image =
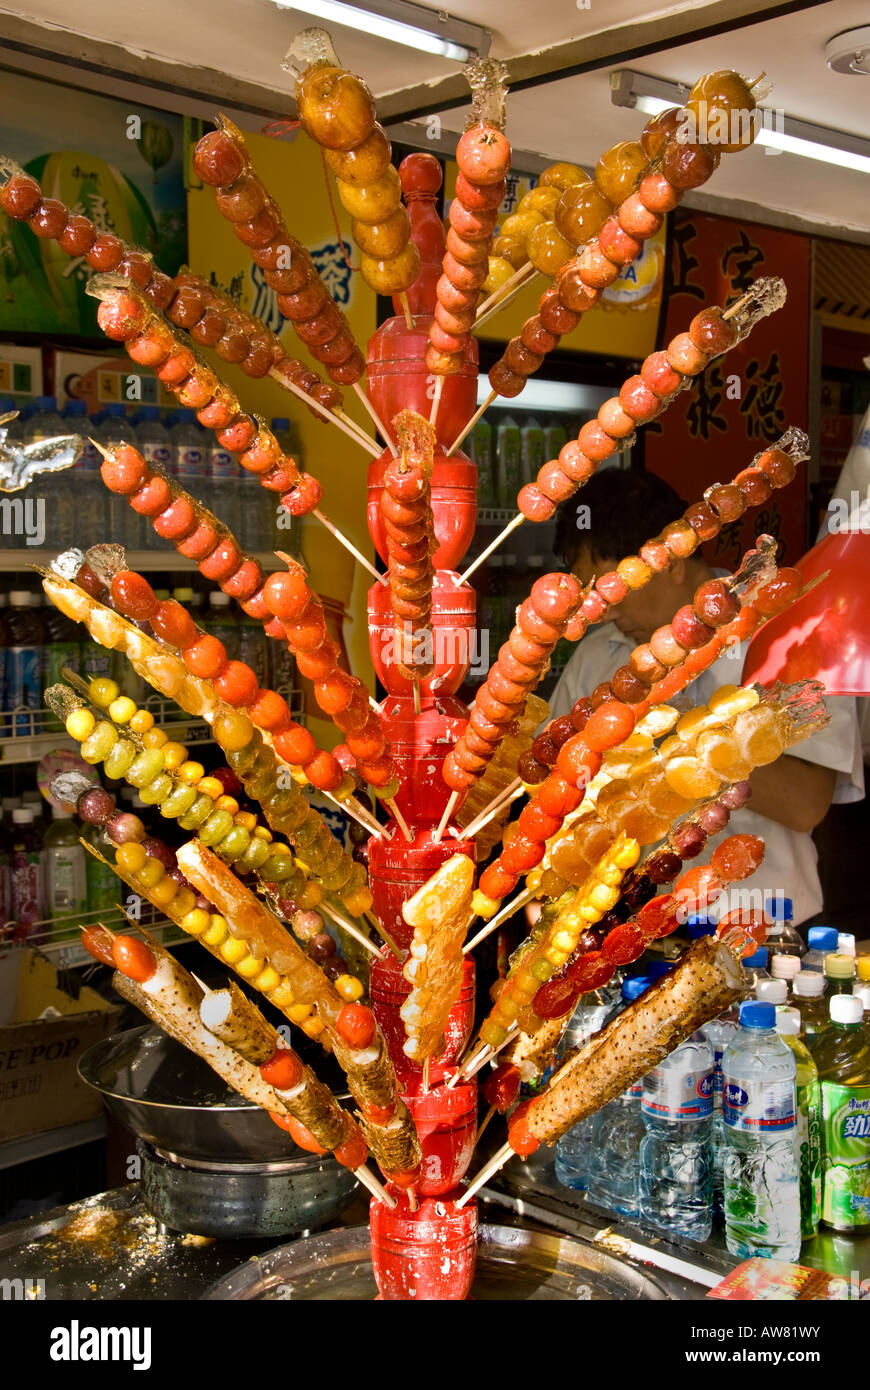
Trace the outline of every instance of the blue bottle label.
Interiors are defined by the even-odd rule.
[[[208,473],[211,478],[231,478],[236,476],[236,460],[233,454],[227,450],[219,448],[211,448],[208,453]]]
[[[723,1117],[726,1124],[743,1132],[768,1133],[787,1131],[796,1127],[796,1102],[795,1083],[793,1077],[772,1080],[748,1078],[737,1079],[723,1074]]]
[[[141,449],[142,456],[149,465],[160,469],[166,473],[170,470],[172,458],[171,450],[168,445],[157,443],[144,443]]]
[[[685,1072],[670,1068],[666,1069],[654,1068],[644,1079],[642,1085],[642,1111],[645,1115],[681,1122],[695,1121],[711,1115],[713,1110],[713,1074],[711,1069],[701,1069]]]
[[[85,436],[82,449],[74,467],[90,472],[96,472],[101,468],[102,458],[95,445],[91,443],[89,439]]]
[[[40,704],[40,687],[41,647],[8,647],[5,654],[5,702],[8,710],[24,709],[37,710]],[[16,733],[25,734],[35,732],[31,726],[31,717],[27,715],[18,715],[15,720]]]
[[[202,449],[194,446],[186,446],[176,451],[176,472],[178,477],[201,477],[204,472],[204,454]]]

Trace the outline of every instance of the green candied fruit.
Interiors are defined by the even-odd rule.
[[[140,788],[151,782],[164,770],[164,759],[162,751],[158,749],[146,749],[135,758],[126,775],[127,782],[131,785]]]
[[[235,774],[241,778],[245,777],[253,766],[262,746],[262,740],[251,739],[242,749],[227,752],[227,763]]]
[[[161,815],[169,819],[178,819],[186,814],[196,801],[197,793],[194,787],[185,785],[176,785],[171,793],[161,805],[160,810]]]
[[[178,820],[180,827],[186,830],[194,830],[201,826],[215,810],[214,800],[203,793],[199,794],[188,812]]]
[[[161,773],[151,782],[140,788],[139,797],[146,805],[158,805],[170,795],[173,789],[172,779],[166,773]]]
[[[530,967],[530,973],[534,978],[542,983],[546,983],[552,976],[556,968],[549,960],[542,958],[535,961]]]
[[[137,748],[131,740],[120,737],[113,745],[107,754],[104,761],[104,771],[109,778],[118,780],[125,777],[127,772],[137,756]]]
[[[233,825],[232,829],[215,845],[216,851],[225,861],[232,862],[240,858],[248,847],[251,839],[249,832],[241,826]],[[209,823],[207,821],[204,831],[208,830]],[[202,832],[199,838],[202,839]]]
[[[294,806],[301,797],[296,787],[291,788],[279,788],[261,802],[263,813],[270,818],[274,816],[280,817],[288,810]]]
[[[270,853],[260,870],[260,877],[267,882],[280,882],[288,878],[294,871],[294,864],[292,856],[289,852],[284,853],[270,846]]]
[[[92,765],[102,761],[107,755],[118,739],[117,731],[112,723],[105,721],[100,721],[81,745],[79,751],[80,755],[85,762]]]
[[[271,851],[271,844],[257,834],[251,837],[250,842],[239,860],[239,868],[246,872],[260,869],[268,858]]]
[[[320,828],[320,817],[310,807],[308,813],[294,833],[294,844],[300,851],[308,848],[314,843]]]
[[[333,867],[328,867],[323,873],[324,886],[328,887],[330,891],[338,891],[345,888],[350,881],[353,862],[346,854],[342,854],[339,863]],[[328,873],[329,883],[325,882]]]
[[[215,845],[227,835],[234,825],[233,816],[227,810],[213,810],[212,815],[208,817],[198,832],[198,840],[207,846]]]
[[[273,817],[270,811],[266,816],[277,830],[278,828],[282,834],[294,836],[309,814],[310,807],[305,797],[300,792],[281,812],[280,816]]]

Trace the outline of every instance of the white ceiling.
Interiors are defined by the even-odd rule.
[[[821,5],[629,61],[511,94],[508,133],[515,148],[589,165],[614,141],[635,137],[644,118],[610,103],[609,72],[622,65],[658,77],[687,82],[711,68],[732,67],[754,75],[763,67],[775,84],[767,104],[782,108],[787,115],[870,139],[870,78],[835,75],[824,65],[824,42],[843,29],[868,23],[867,0],[831,0]],[[178,82],[183,86],[183,65],[208,69],[292,95],[292,80],[280,70],[280,61],[294,34],[313,20],[264,0],[153,0],[147,6],[106,0],[76,0],[75,29],[71,30],[69,0],[30,0],[26,17],[0,5],[0,43],[23,18],[80,36],[118,45],[129,54],[149,54],[178,67]],[[738,156],[727,156],[708,187],[711,197],[746,201],[821,223],[870,233],[870,178],[790,155],[770,156],[755,148]],[[446,0],[451,13],[493,29],[493,55],[511,57],[618,26],[699,10],[696,3],[649,8],[649,0],[592,0],[588,8],[578,8],[576,0]],[[363,75],[378,95],[457,73],[454,63],[383,42],[343,27],[332,29],[341,60]],[[441,113],[446,130],[461,130],[466,112],[458,110]],[[60,36],[45,35],[47,51]]]

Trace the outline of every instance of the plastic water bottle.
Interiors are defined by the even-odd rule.
[[[638,1153],[645,1131],[641,1110],[642,1081],[638,1081],[618,1098],[610,1102],[594,1117],[593,1142],[590,1148],[588,1174],[588,1194],[590,1199],[599,1205],[632,1217],[639,1214],[639,1186]],[[640,996],[651,982],[647,976],[638,976],[622,981],[623,1008]]]
[[[712,1048],[700,1033],[681,1045],[643,1079],[641,1109],[646,1132],[640,1146],[640,1210],[644,1220],[667,1233],[701,1241],[708,1239],[712,1226],[713,1168],[712,1126],[714,1084]]]
[[[238,660],[240,656],[240,630],[231,611],[231,597],[219,591],[208,594],[208,614],[206,622],[206,629],[223,643],[229,659]]]
[[[824,973],[824,962],[827,955],[837,951],[839,935],[835,929],[827,926],[817,926],[809,929],[808,936],[808,950],[802,961],[802,971],[814,971]]]
[[[796,1065],[794,1055],[776,1031],[774,1005],[767,1002],[745,1001],[740,1008],[740,1030],[723,1056],[723,1113],[726,1143],[723,1168],[726,1245],[732,1254],[745,1258],[757,1256],[795,1261],[800,1253],[800,1204],[796,1104]]]
[[[39,473],[25,491],[24,499],[42,503],[45,509],[45,544],[58,548],[64,548],[72,544],[76,531],[70,482],[70,469]],[[68,433],[69,429],[58,412],[56,398],[52,396],[40,396],[33,401],[33,408],[22,425],[22,439],[25,444],[32,444]]]
[[[580,1046],[601,1029],[613,1014],[618,1011],[621,995],[612,985],[587,993],[581,997],[565,1031],[559,1050],[560,1056]],[[597,1117],[593,1115],[577,1123],[557,1141],[555,1157],[555,1174],[561,1184],[574,1190],[585,1190],[588,1184],[590,1147]]]
[[[90,442],[95,427],[88,417],[86,401],[70,398],[64,407],[63,418],[66,433],[78,433],[83,439],[83,446],[74,466],[68,473],[70,494],[72,501],[72,530],[60,544],[78,545],[83,537],[91,537],[95,541],[109,537],[110,509],[111,494],[106,490],[100,475],[101,457],[95,445]]]
[[[830,1000],[830,1027],[814,1054],[821,1084],[823,1136],[823,1172],[822,1219],[825,1224],[842,1231],[865,1231],[870,1225],[870,1030],[864,1025],[862,1002],[853,996],[838,995]]]
[[[223,446],[214,434],[210,434],[206,444],[207,486],[205,500],[208,507],[220,519],[229,526],[240,469],[236,456]]]
[[[754,994],[756,984],[760,981],[771,978],[768,969],[768,953],[765,947],[759,947],[753,955],[743,958],[742,967],[747,994]]]
[[[136,417],[135,443],[138,450],[149,466],[170,475],[173,471],[172,443],[169,432],[162,420],[159,407],[152,405],[144,405]],[[147,517],[141,517],[127,505],[127,530],[123,534],[128,535],[131,548],[148,548],[159,543]]]
[[[739,1029],[737,1010],[732,1009],[705,1025],[701,1031],[709,1043],[713,1052],[714,1072],[714,1103],[712,1129],[713,1139],[713,1194],[714,1208],[718,1211],[722,1210],[723,1194],[722,1171],[724,1143],[724,1124],[722,1116],[722,1059],[725,1050]]]
[[[766,903],[766,911],[772,920],[767,933],[766,944],[771,960],[777,953],[802,957],[806,953],[807,947],[793,924],[793,900],[776,895]]]
[[[801,971],[801,958],[795,955],[780,953],[772,956],[770,963],[770,972],[773,980],[781,980],[785,982],[790,993],[794,980]]]
[[[800,1036],[810,1050],[814,1050],[816,1044],[829,1025],[829,1013],[825,997],[826,985],[825,977],[817,971],[802,970],[793,983],[792,1003],[800,1015],[801,1021]]]
[[[799,1037],[802,1019],[795,1008],[785,1007],[776,1010],[776,1030],[794,1055],[796,1067],[796,1100],[798,1151],[800,1170],[800,1193],[801,1235],[804,1240],[817,1235],[821,1207],[822,1169],[821,1116],[820,1092],[818,1070],[811,1054]]]
[[[74,919],[65,923],[65,929],[59,933],[58,939],[68,936],[78,936],[79,928],[76,919],[86,907],[87,897],[85,853],[79,841],[79,831],[74,822],[58,803],[51,803],[52,822],[43,838],[42,850],[46,908],[46,917],[53,919]]]
[[[199,497],[199,489],[206,475],[205,440],[193,409],[182,409],[176,412],[176,417],[169,430],[171,450],[171,472],[178,478],[180,485]]]
[[[110,450],[123,443],[136,444],[136,432],[128,418],[124,405],[119,402],[110,402],[104,409],[102,418],[93,430],[93,438],[103,449]],[[126,497],[110,494],[108,500],[107,520],[111,538],[126,538],[130,534],[127,513],[133,514]]]

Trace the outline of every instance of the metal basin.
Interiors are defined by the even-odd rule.
[[[566,1301],[665,1300],[669,1297],[655,1281],[637,1269],[569,1237],[499,1225],[481,1225],[473,1297],[477,1301]],[[377,1293],[371,1266],[368,1227],[353,1227],[312,1236],[255,1257],[213,1284],[203,1297],[210,1300],[372,1301]]]

